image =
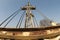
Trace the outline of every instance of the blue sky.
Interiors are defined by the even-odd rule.
[[[53,21],[58,22],[60,23],[60,0],[30,0],[31,3],[32,5],[36,6],[36,9],[40,10],[44,15],[46,15],[49,19],[53,20]],[[0,24],[4,20],[10,15],[14,12],[19,9],[19,8],[27,4],[28,0],[0,0]],[[37,20],[40,20],[40,17],[43,17],[38,14],[38,12],[34,11],[33,13],[38,16],[36,17],[37,18]],[[16,24],[18,20],[15,19],[20,19],[18,18],[19,17],[19,15],[13,20]],[[12,24],[11,24],[12,22],[10,22],[10,26],[12,26]],[[15,25],[16,26],[14,23],[13,26]],[[22,13],[22,12],[21,12]],[[39,15],[39,16],[38,15]]]

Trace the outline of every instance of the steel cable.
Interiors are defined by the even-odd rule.
[[[44,19],[50,20],[48,17],[44,15],[41,11],[37,10],[36,10],[43,18],[44,16]]]
[[[25,11],[22,16],[21,21],[19,27],[20,29],[23,19],[23,18],[25,14],[24,15]]]
[[[19,19],[18,24],[17,22],[16,28],[17,28],[23,15],[25,14],[23,13]]]
[[[9,21],[8,21],[4,27],[5,28],[9,23],[19,12],[19,10],[15,12],[16,14],[15,13]]]
[[[36,25],[35,24],[35,20],[33,18],[34,28]]]
[[[1,26],[3,24],[10,18],[15,14],[17,14],[15,13],[21,10],[19,9],[16,11],[11,15],[3,21],[0,25]]]
[[[34,19],[36,23],[37,27],[38,25],[38,23],[35,17],[34,18]]]

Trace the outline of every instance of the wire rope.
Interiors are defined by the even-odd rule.
[[[16,11],[11,15],[3,21],[0,25],[1,26],[3,24],[10,18],[15,14],[17,14],[15,13],[21,10],[19,9]]]
[[[10,22],[19,13],[19,10],[15,12],[16,14],[12,16],[12,18],[7,22],[4,27],[5,28]],[[16,13],[17,12],[17,13]]]
[[[50,20],[48,17],[44,15],[41,11],[37,10],[36,10],[43,18],[44,16],[44,19]]]
[[[35,22],[38,27],[38,23],[35,16],[34,18]]]
[[[20,28],[23,20],[24,18],[25,13],[24,15],[25,11],[22,16],[21,21],[19,27]]]
[[[24,13],[23,13],[19,19],[18,24],[17,22],[16,28],[17,28],[20,22],[21,18],[22,17]]]

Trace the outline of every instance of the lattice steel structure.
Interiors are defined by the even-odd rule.
[[[35,16],[32,14],[31,10],[35,10],[36,8],[36,7],[31,5],[29,1],[28,4],[25,6],[21,7],[21,9],[19,9],[16,11],[6,19],[0,24],[1,27],[7,20],[9,21],[5,24],[3,28],[0,28],[0,38],[5,40],[9,39],[10,40],[42,40],[46,38],[49,38],[47,39],[52,38],[53,38],[59,35],[60,35],[60,26],[55,25],[57,26],[42,27],[41,28],[39,27],[38,29],[38,25],[36,20],[36,18],[34,22],[34,20]],[[22,10],[24,10],[24,11],[20,17],[20,18],[16,26],[16,28],[6,28],[6,27],[15,16],[19,14],[18,13]],[[37,12],[39,13],[45,18],[48,20],[51,20],[44,15],[45,14],[40,13],[40,11]],[[24,27],[22,29],[21,26],[22,22],[24,18],[25,17]],[[37,25],[37,27],[34,26]],[[35,23],[36,21],[36,25]]]

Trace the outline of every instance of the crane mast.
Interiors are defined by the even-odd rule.
[[[25,28],[34,28],[33,18],[34,16],[31,11],[31,10],[35,10],[35,7],[30,5],[30,2],[28,2],[28,4],[26,6],[22,7],[22,10],[25,10],[26,12],[25,24]]]

